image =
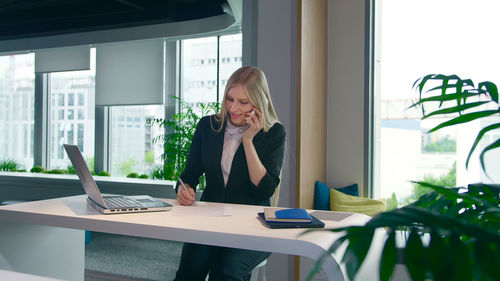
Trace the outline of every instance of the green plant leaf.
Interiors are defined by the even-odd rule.
[[[159,126],[161,128],[165,128],[165,133],[152,139],[154,143],[158,143],[163,142],[164,153],[159,157],[166,163],[162,173],[157,172],[154,176],[163,174],[164,178],[169,180],[179,176],[185,166],[196,127],[200,119],[197,113],[201,110],[202,116],[207,113],[212,112],[216,113],[213,109],[219,103],[212,103],[208,104],[202,103],[197,103],[193,105],[187,103],[174,96],[170,96],[178,102],[178,113],[174,114],[169,120],[157,119],[148,120],[147,124]],[[196,113],[194,109],[196,107]]]
[[[474,88],[474,84],[471,79],[463,80],[459,79],[456,84],[450,84],[445,80],[443,80],[443,84],[432,88],[424,92],[429,93],[437,90],[441,90],[440,96],[444,97],[445,96],[451,94],[447,91],[451,89],[456,89],[456,93],[463,93],[468,92],[471,90],[475,90]],[[464,91],[463,90],[464,86],[468,86],[472,87],[468,89]]]
[[[496,141],[484,148],[480,155],[480,161],[482,169],[487,173],[486,170],[484,162],[484,157],[485,153],[492,149],[499,148],[500,146],[500,139],[497,139]]]
[[[450,266],[449,257],[447,254],[447,249],[443,240],[440,234],[434,231],[430,232],[430,241],[428,249],[428,256],[429,262],[428,264],[433,277],[433,281],[449,281],[449,270]]]
[[[313,279],[313,278],[320,270],[324,261],[324,258],[332,253],[333,253],[346,241],[348,237],[346,235],[342,235],[344,236],[339,237],[330,247],[327,252],[326,252],[318,259],[309,273],[306,279],[308,281]],[[314,231],[319,231],[317,230],[309,230],[300,234],[299,236],[301,236],[309,232]],[[334,231],[337,232],[337,230]]]
[[[448,215],[452,215],[456,217],[457,217],[462,214],[460,213],[467,208],[471,207],[471,204],[467,203],[469,202],[462,201],[453,205],[448,206],[447,211],[445,214]],[[457,202],[453,200],[452,200],[452,202]]]
[[[498,270],[500,267],[500,258],[499,245],[489,245],[485,242],[480,240],[476,242],[474,249],[475,269],[474,275],[477,279],[475,280],[483,280],[485,276],[489,276],[490,280],[496,280],[494,279],[498,274]]]
[[[346,269],[348,277],[353,281],[356,274],[364,260],[372,242],[374,233],[374,228],[352,227],[347,230],[347,236],[349,236],[349,244],[346,249],[342,260],[345,264]]]
[[[421,98],[410,106],[409,105],[408,109],[430,102],[434,102],[438,101],[443,102],[453,100],[470,98],[471,97],[480,95],[482,93],[477,93],[471,92],[467,91],[469,92],[457,93],[448,93],[447,95],[443,96],[441,95],[428,97],[426,98]]]
[[[468,122],[481,118],[487,117],[495,114],[500,113],[500,110],[486,110],[482,111],[464,114],[448,121],[444,122],[428,131],[428,133],[434,132],[442,128],[450,126]]]
[[[424,281],[426,276],[426,271],[427,267],[425,250],[422,244],[422,242],[417,230],[413,229],[410,233],[406,247],[404,251],[405,264],[411,277],[413,281]]]
[[[495,242],[500,244],[500,237],[498,231],[486,228],[476,222],[461,219],[450,216],[443,216],[443,214],[434,212],[424,208],[409,205],[401,208],[395,213],[407,220],[412,222],[411,226],[425,225],[425,229],[434,230],[442,234],[446,234],[451,231],[454,232],[458,232],[468,236]]]
[[[420,185],[428,187],[442,194],[447,196],[449,198],[457,199],[459,198],[471,203],[481,205],[486,204],[484,203],[489,204],[482,200],[473,196],[471,196],[467,194],[463,194],[459,193],[457,189],[452,189],[420,181],[410,181],[412,182],[420,184]]]
[[[484,129],[481,129],[476,138],[471,148],[466,161],[466,168],[468,168],[469,162],[473,152],[477,146],[484,135],[486,133],[489,131],[494,130],[500,128],[500,123],[496,123],[483,128]]]
[[[486,81],[478,84],[478,88],[481,89],[485,88],[486,90],[489,94],[492,100],[496,102],[497,103],[499,103],[499,98],[497,86],[493,83],[488,81]]]
[[[450,212],[449,208],[453,206],[454,202],[456,202],[456,200],[452,200],[441,198],[439,198],[439,199],[429,206],[428,209],[429,210],[436,212],[440,212],[443,210],[449,210],[445,213],[449,214]]]
[[[424,86],[428,80],[432,78],[435,74],[431,74],[427,75],[422,78],[417,79],[414,83],[413,82],[412,88],[418,88],[417,91],[422,92]]]
[[[457,106],[438,110],[432,112],[428,114],[423,116],[422,119],[423,120],[435,115],[448,114],[461,112],[471,108],[483,105],[490,102],[491,101],[483,101],[479,102],[476,102]]]
[[[419,206],[425,206],[435,202],[435,201],[439,194],[436,192],[431,192],[423,195],[414,202],[413,201],[412,205]]]
[[[452,266],[451,270],[449,270],[449,280],[466,281],[472,280],[472,272],[471,261],[468,250],[464,244],[459,237],[458,233],[452,233],[450,240],[449,254],[452,260],[451,264]]]
[[[380,266],[380,281],[389,281],[392,274],[394,270],[394,267],[397,261],[397,251],[395,239],[396,235],[395,236],[396,231],[392,231],[385,242],[383,250],[381,257]]]
[[[367,222],[366,226],[373,228],[388,227],[395,229],[401,226],[412,226],[413,222],[407,215],[407,210],[400,208],[401,209],[396,209],[386,212],[380,213]]]

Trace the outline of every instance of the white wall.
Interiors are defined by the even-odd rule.
[[[295,206],[295,178],[296,160],[295,156],[296,148],[296,107],[297,85],[297,0],[282,0],[264,1],[260,0],[258,4],[258,15],[256,64],[266,73],[274,105],[281,123],[285,126],[287,134],[287,143],[281,181],[281,189],[279,201],[279,206]],[[291,256],[274,254],[269,261],[267,280],[285,281],[294,280],[293,260]]]
[[[276,1],[259,1],[258,29],[257,66],[261,68],[266,74],[272,98],[278,117],[285,127],[287,134],[287,142],[284,165],[282,171],[280,199],[280,205],[285,206],[295,206],[295,160],[296,138],[296,107],[297,85],[297,30],[296,1],[284,0]]]
[[[361,194],[366,195],[363,191],[366,178],[364,174],[365,156],[366,152],[364,147],[365,133],[365,114],[364,110],[365,100],[365,0],[329,0],[328,5],[328,31],[327,104],[327,165],[326,180],[328,185],[338,187],[358,182]]]

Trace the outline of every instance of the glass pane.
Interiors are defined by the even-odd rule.
[[[220,57],[219,61],[220,65],[219,88],[219,102],[222,101],[223,96],[227,81],[232,73],[237,69],[242,66],[242,34],[227,35],[220,37]]]
[[[476,83],[483,81],[491,81],[500,86],[497,67],[500,63],[500,55],[498,48],[500,38],[491,34],[497,34],[496,14],[500,9],[500,1],[468,1],[444,0],[440,1],[420,0],[407,1],[385,0],[379,2],[376,35],[378,42],[376,43],[375,116],[375,197],[380,198],[396,197],[400,204],[405,204],[418,197],[420,191],[408,181],[419,180],[445,185],[464,185],[475,182],[500,182],[500,174],[494,172],[500,169],[500,151],[489,151],[486,160],[490,178],[486,177],[479,167],[478,154],[473,155],[468,169],[465,168],[465,160],[479,129],[494,121],[498,122],[500,116],[494,116],[489,120],[477,121],[427,134],[428,130],[447,119],[440,117],[421,120],[422,114],[419,110],[407,109],[418,96],[412,89],[413,82],[426,75],[437,73],[449,75],[456,74],[463,79],[470,78]],[[481,15],[479,20],[464,20],[471,15]],[[488,136],[492,139],[499,136],[500,132],[496,130]]]
[[[212,102],[217,100],[217,37],[201,38],[182,40],[181,60],[182,100],[189,104],[194,104],[198,102]]]
[[[154,168],[162,165],[161,156],[163,152],[162,145],[157,143],[153,143],[153,138],[162,134],[162,130],[157,126],[152,127],[146,126],[146,122],[151,119],[160,118],[164,118],[164,107],[161,105],[149,105],[147,106],[117,106],[111,108],[111,133],[110,144],[111,150],[110,154],[111,168],[111,175],[114,177],[124,177],[131,173],[144,174],[149,175]]]
[[[30,170],[33,165],[34,99],[34,54],[24,54],[20,55],[0,56],[0,161],[14,161],[17,165],[16,169],[23,169]]]
[[[91,170],[93,170],[95,122],[95,49],[91,49],[91,69],[84,71],[73,71],[52,73],[50,76],[50,88],[51,110],[49,132],[49,169],[66,169],[71,165],[63,147],[65,143],[78,145]],[[75,102],[75,93],[78,93],[78,102]]]

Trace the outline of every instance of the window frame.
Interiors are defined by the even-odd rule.
[[[49,115],[53,107],[49,96],[50,82],[50,73],[35,73],[34,121],[33,148],[34,163],[33,166],[38,166],[48,167],[50,158],[49,154],[49,140],[50,132]],[[109,171],[111,165],[110,140],[110,106],[96,106],[95,109],[94,160],[95,158],[94,168],[96,172],[105,171]],[[173,40],[165,40],[166,48],[166,53],[164,67],[165,78],[164,76],[165,93],[175,93],[176,96],[182,99],[183,95],[181,86],[182,80],[181,74],[182,68],[181,61],[182,39],[177,39]],[[229,32],[221,32],[216,35],[202,36],[203,37],[217,37],[217,57],[216,59],[217,69],[216,92],[217,100],[220,101],[219,90],[222,87],[220,79],[220,64],[222,63],[220,57],[220,37],[222,36],[241,33],[240,29]],[[165,113],[165,118],[170,118],[180,110],[180,103],[166,98],[164,103]],[[74,104],[79,105],[78,93],[74,92]],[[74,116],[76,119],[78,114],[75,110]]]

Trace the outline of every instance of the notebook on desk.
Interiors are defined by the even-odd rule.
[[[262,224],[267,227],[272,229],[287,228],[324,228],[325,224],[321,221],[311,215],[312,221],[310,222],[278,222],[266,221],[265,217],[264,212],[259,212],[257,217]]]
[[[75,145],[64,144],[64,147],[77,173],[81,183],[87,195],[87,202],[101,213],[106,214],[129,213],[145,212],[166,211],[171,209],[172,205],[146,195],[125,196],[121,195],[103,196],[98,188],[96,183],[94,180],[79,148]]]

